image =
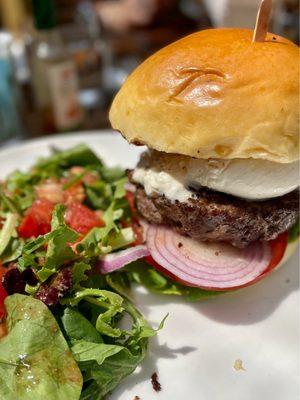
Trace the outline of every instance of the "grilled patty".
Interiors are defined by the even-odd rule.
[[[197,190],[196,197],[184,203],[172,202],[163,196],[157,195],[148,196],[142,186],[137,186],[136,199],[138,209],[142,216],[151,223],[169,225],[180,233],[204,241],[220,241],[230,243],[237,247],[245,247],[254,241],[266,241],[274,239],[281,233],[287,230],[296,222],[299,211],[299,191],[297,190],[281,197],[265,201],[248,201],[204,188]]]

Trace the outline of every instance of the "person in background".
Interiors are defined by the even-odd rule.
[[[162,0],[121,0],[117,1],[109,0],[107,1],[98,1],[95,6],[99,16],[106,28],[118,32],[127,31],[132,27],[149,25],[156,13],[160,8],[162,6],[166,6],[162,3],[167,3],[166,1]],[[174,0],[172,0],[167,2],[169,3],[174,3]]]
[[[98,1],[96,4],[96,9],[103,23],[108,29],[119,32],[126,31],[133,27],[146,26],[152,22],[158,11],[166,10],[174,7],[176,0],[121,0],[117,1],[109,0],[107,1]]]
[[[174,32],[174,36],[171,41],[177,38],[195,30],[201,27],[202,29],[211,25],[207,13],[204,18],[202,1],[196,0],[187,0],[183,1],[177,0],[97,0],[95,3],[95,9],[102,23],[107,30],[117,33],[122,33],[136,30],[151,29],[156,29],[163,28]]]

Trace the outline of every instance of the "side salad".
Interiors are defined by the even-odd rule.
[[[14,171],[0,186],[0,399],[11,400],[67,399],[72,400],[100,400],[136,369],[146,355],[148,342],[164,325],[164,318],[157,329],[153,329],[134,305],[130,289],[133,284],[142,285],[154,293],[183,296],[188,300],[197,301],[221,294],[225,291],[206,290],[183,285],[178,281],[161,273],[145,244],[143,223],[139,220],[135,203],[133,189],[127,181],[126,172],[119,168],[107,168],[97,156],[84,144],[65,151],[53,150],[53,156],[40,160],[27,172]],[[288,241],[295,241],[299,234],[297,223],[289,233]],[[277,259],[283,253],[277,245]]]
[[[124,171],[118,168],[107,168],[91,150],[82,145],[63,152],[54,151],[53,155],[37,162],[29,172],[14,171],[0,186],[0,337],[0,399],[10,400],[43,399],[101,399],[118,385],[121,380],[133,372],[145,356],[149,339],[158,332],[152,328],[133,304],[129,290],[131,281],[140,279],[135,271],[140,267],[134,263],[132,272],[101,273],[101,266],[108,262],[109,269],[114,261],[125,257],[125,263],[140,257],[142,232],[128,200],[124,186],[127,180]],[[122,321],[127,315],[132,323],[125,327]]]

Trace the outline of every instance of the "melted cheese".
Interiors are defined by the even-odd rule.
[[[190,198],[195,196],[191,188],[206,187],[213,190],[229,194],[249,200],[263,200],[281,196],[295,190],[299,185],[299,166],[298,162],[286,164],[276,163],[264,160],[246,159],[223,160],[217,159],[211,159],[207,160],[163,154],[162,156],[157,156],[157,152],[155,158],[159,157],[158,161],[153,163],[148,167],[142,166],[135,169],[133,175],[133,180],[138,183],[144,186],[147,196],[155,193],[163,195],[170,200],[184,202]]]

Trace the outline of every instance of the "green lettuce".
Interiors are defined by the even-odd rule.
[[[37,400],[41,399],[54,400],[79,400],[82,387],[82,375],[57,324],[50,310],[40,301],[24,295],[15,294],[6,298],[5,303],[8,315],[7,324],[9,333],[0,342],[0,400]]]
[[[133,372],[145,356],[149,338],[156,334],[156,330],[152,329],[148,323],[130,301],[126,300],[116,293],[101,289],[86,288],[78,291],[68,298],[63,299],[62,303],[67,305],[61,318],[62,329],[67,339],[75,359],[78,363],[83,375],[84,383],[81,399],[92,400],[101,399],[110,392],[127,376]],[[120,329],[118,325],[119,320],[125,313],[132,318],[132,325],[130,330]],[[92,323],[78,311],[84,309],[84,314],[90,316]],[[163,328],[164,319],[158,328]],[[104,286],[105,282],[96,281]]]
[[[80,144],[72,148],[62,151],[54,151],[54,154],[51,156],[40,160],[36,165],[36,169],[48,169],[53,166],[57,167],[58,166],[66,168],[69,168],[73,166],[82,166],[84,167],[88,165],[102,166],[102,163],[92,150],[84,144]]]
[[[289,231],[288,240],[290,242],[292,242],[298,239],[300,234],[300,222],[298,217],[298,220],[296,222]]]
[[[38,279],[38,283],[26,284],[25,291],[29,296],[16,294],[7,298],[6,303],[8,315],[8,335],[0,341],[0,399],[16,400],[63,399],[99,400],[114,389],[125,377],[133,372],[145,356],[149,339],[156,333],[130,301],[130,284],[133,278],[122,271],[104,276],[94,272],[100,256],[128,246],[136,239],[130,224],[132,216],[128,202],[125,197],[124,185],[127,180],[123,169],[105,167],[95,154],[83,144],[67,151],[57,152],[48,158],[42,159],[27,173],[17,171],[10,175],[0,186],[0,217],[5,221],[0,234],[0,256],[2,262],[14,261],[21,272],[30,267]],[[47,179],[61,180],[63,191],[80,181],[85,194],[84,204],[95,210],[102,210],[105,226],[92,228],[78,243],[79,235],[66,224],[64,219],[65,209],[64,205],[57,205],[52,213],[51,232],[36,238],[24,240],[18,237],[16,228],[25,211],[36,199],[35,187]],[[34,298],[41,287],[50,290],[56,289],[53,284],[61,269],[67,267],[72,274],[72,285],[51,309]],[[74,175],[71,166],[80,166],[85,169]],[[93,179],[83,179],[87,173],[92,173]],[[126,328],[120,323],[125,316]]]
[[[53,212],[51,226],[52,231],[47,234],[39,236],[35,239],[30,240],[24,245],[21,256],[18,261],[19,268],[23,270],[28,267],[30,267],[36,270],[37,276],[41,282],[45,281],[67,262],[75,261],[78,258],[76,254],[69,245],[78,239],[78,234],[66,225],[64,219],[64,213],[65,207],[62,205],[57,205]],[[39,257],[43,257],[44,261],[42,269],[38,261]],[[44,250],[45,245],[47,245],[47,251]]]
[[[0,231],[0,256],[2,255],[8,246],[13,236],[18,223],[18,215],[13,213],[9,213],[6,215],[6,219],[1,230]]]

